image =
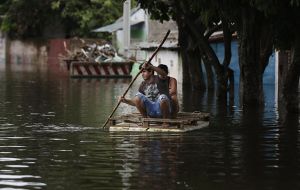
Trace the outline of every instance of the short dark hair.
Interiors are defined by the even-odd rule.
[[[145,70],[149,72],[152,72],[154,70],[150,69],[144,69],[141,67],[145,64],[140,64],[139,66],[139,70]]]
[[[167,75],[169,73],[168,68],[168,66],[163,64],[159,64],[158,67],[161,69],[166,72]]]

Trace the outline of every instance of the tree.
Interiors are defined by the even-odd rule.
[[[71,36],[77,35],[82,36],[89,36],[91,35],[90,31],[95,28],[101,26],[105,25],[110,24],[122,15],[122,9],[123,7],[119,0],[57,0],[52,2],[52,8],[58,11],[63,20],[64,24],[69,24],[68,29]]]
[[[217,84],[218,94],[223,100],[227,97],[223,95],[227,88],[227,76],[229,71],[228,67],[231,59],[231,51],[230,47],[231,41],[231,35],[234,30],[237,31],[238,37],[239,47],[240,81],[240,98],[245,105],[257,105],[263,103],[263,98],[262,77],[272,51],[272,46],[273,36],[271,32],[271,26],[270,22],[265,16],[262,11],[257,8],[264,2],[260,0],[249,1],[245,0],[239,1],[235,0],[215,1],[208,1],[204,0],[194,1],[189,1],[169,0],[159,0],[148,2],[144,0],[140,0],[143,7],[147,8],[154,17],[163,20],[168,20],[168,15],[172,15],[179,25],[185,26],[188,34],[192,36],[193,41],[196,41],[199,48],[203,54],[202,60],[213,66],[216,77]],[[225,58],[221,64],[209,45],[208,40],[209,35],[204,34],[211,34],[210,30],[218,26],[217,23],[222,23],[221,28],[224,34]]]
[[[291,62],[288,66],[287,74],[285,76],[283,86],[282,97],[288,112],[299,112],[299,101],[298,97],[300,68],[300,35],[299,37],[300,29],[299,19],[300,17],[300,1],[298,0],[281,1],[267,0],[257,0],[251,5],[256,8],[254,10],[260,14],[259,20],[264,22],[259,22],[261,34],[260,44],[264,44],[261,52],[269,52],[264,55],[261,60],[261,67],[262,73],[266,66],[266,61],[270,52],[271,46],[275,46],[277,50],[290,50],[291,54]],[[255,24],[258,25],[257,21]]]
[[[10,36],[15,37],[27,36],[28,37],[38,36],[41,34],[46,23],[45,20],[48,20],[49,15],[53,15],[53,11],[51,10],[50,1],[48,0],[43,1],[33,0],[23,1],[19,1],[5,0],[1,5],[1,16],[2,14],[1,30],[7,32]]]
[[[91,33],[91,30],[103,25],[109,24],[122,15],[122,4],[117,0],[42,0],[20,0],[16,1],[12,0],[3,0],[0,6],[1,16],[2,14],[1,30],[7,32],[10,37],[17,38],[39,37],[43,36],[45,30],[50,26],[56,23],[65,31],[65,35],[68,37],[76,36],[85,37],[96,35],[96,33]]]
[[[165,20],[174,19],[177,23],[179,30],[179,40],[181,52],[183,60],[183,67],[188,69],[192,76],[192,82],[196,87],[201,81],[201,59],[203,60],[208,78],[207,79],[209,85],[214,85],[211,81],[212,74],[211,67],[213,67],[217,83],[217,95],[219,100],[226,100],[228,66],[231,58],[231,26],[219,11],[217,4],[206,0],[196,1],[188,0],[190,1],[169,0],[161,1],[163,0],[148,1],[144,0],[140,0],[141,6],[149,11],[152,17],[161,21]],[[221,28],[219,24],[221,20],[223,24],[223,28],[225,28],[224,36],[226,45],[225,52],[226,55],[222,65],[219,61],[218,58],[209,43],[208,39],[213,32]],[[198,57],[194,55],[202,55]],[[204,86],[200,84],[199,86]]]
[[[240,83],[240,96],[241,104],[246,105],[258,105],[263,103],[263,74],[268,62],[269,58],[272,53],[273,42],[271,26],[270,22],[259,8],[264,1],[260,0],[255,0],[251,1],[243,0],[239,1],[235,0],[226,0],[220,2],[219,7],[227,18],[229,23],[234,23],[236,27],[239,50]]]
[[[287,112],[299,112],[299,87],[300,65],[300,35],[299,37],[300,29],[300,23],[298,22],[300,17],[300,1],[296,0],[292,0],[288,1],[279,1],[273,4],[272,5],[272,12],[266,10],[266,14],[272,18],[272,22],[274,33],[275,33],[274,38],[275,46],[280,50],[291,50],[291,62],[288,66],[286,77],[284,80],[282,95],[283,101],[285,104]]]

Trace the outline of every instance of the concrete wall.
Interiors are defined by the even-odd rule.
[[[147,21],[148,17],[143,9],[140,9],[131,15],[130,19],[132,23],[140,22],[144,22],[144,24],[142,23],[140,23],[136,25],[131,26],[131,30],[134,30],[135,32],[136,33],[131,33],[131,37],[130,42],[131,46],[130,49],[134,49],[135,43],[136,43],[147,40],[148,32],[148,26]],[[123,30],[118,30],[113,34],[116,36],[115,39],[116,42],[113,43],[117,46],[115,48],[117,49],[118,53],[123,54],[124,52]],[[140,33],[142,33],[141,36],[137,37],[136,34],[139,30]]]
[[[160,50],[157,55],[153,58],[152,63],[153,65],[157,66],[160,64],[164,64],[168,66],[169,70],[169,75],[176,78],[180,84],[182,81],[182,67],[181,62],[179,58],[179,54],[175,51],[171,51],[163,49],[164,50]],[[149,52],[151,51],[147,52],[147,56],[146,60],[148,60],[152,54],[154,52]]]
[[[234,70],[234,74],[235,84],[239,84],[240,74],[238,56],[238,45],[237,41],[233,41],[231,46],[232,50],[232,55],[231,62],[229,66],[230,68]],[[263,84],[266,85],[275,85],[275,53],[273,53],[270,58],[269,61],[269,63],[265,70],[263,78]],[[222,63],[224,58],[224,44],[222,43],[212,43],[211,45],[218,57],[220,62]]]
[[[8,49],[7,56],[7,61],[6,63],[10,70],[15,71],[30,71],[43,70],[47,69],[47,48],[46,44],[41,44],[33,42],[25,42],[17,40],[13,40],[15,41],[10,41],[6,44],[8,44],[7,51]]]
[[[1,31],[0,33],[0,70],[4,70],[5,69],[6,57],[6,40],[5,36]]]
[[[45,71],[52,70],[57,73],[63,73],[65,74],[67,70],[65,65],[60,62],[61,55],[65,54],[64,43],[65,41],[68,42],[68,40],[62,39],[53,39],[46,41],[28,41],[12,40],[14,41],[7,40],[6,47],[7,50],[5,58],[5,62],[1,62],[5,67],[11,71],[25,71],[32,72]]]
[[[167,31],[170,30],[172,31],[168,37],[168,40],[177,40],[178,42],[178,29],[177,25],[175,21],[170,21],[166,22],[166,21],[162,23],[158,21],[154,20],[149,20],[149,31],[148,42],[160,42],[164,37]]]

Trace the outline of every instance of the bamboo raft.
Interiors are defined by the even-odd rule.
[[[139,132],[184,132],[196,130],[201,129],[208,126],[210,117],[209,113],[197,112],[189,113],[191,112],[179,112],[176,118],[174,119],[150,118],[143,118],[140,113],[135,113],[112,117],[109,120],[108,127],[109,125],[109,131],[114,132],[120,131]],[[164,123],[170,125],[166,127],[162,125]]]

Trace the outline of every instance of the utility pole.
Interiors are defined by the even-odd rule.
[[[128,58],[129,57],[130,39],[130,16],[131,4],[131,0],[126,0],[123,5],[123,36],[124,52],[124,56]]]

